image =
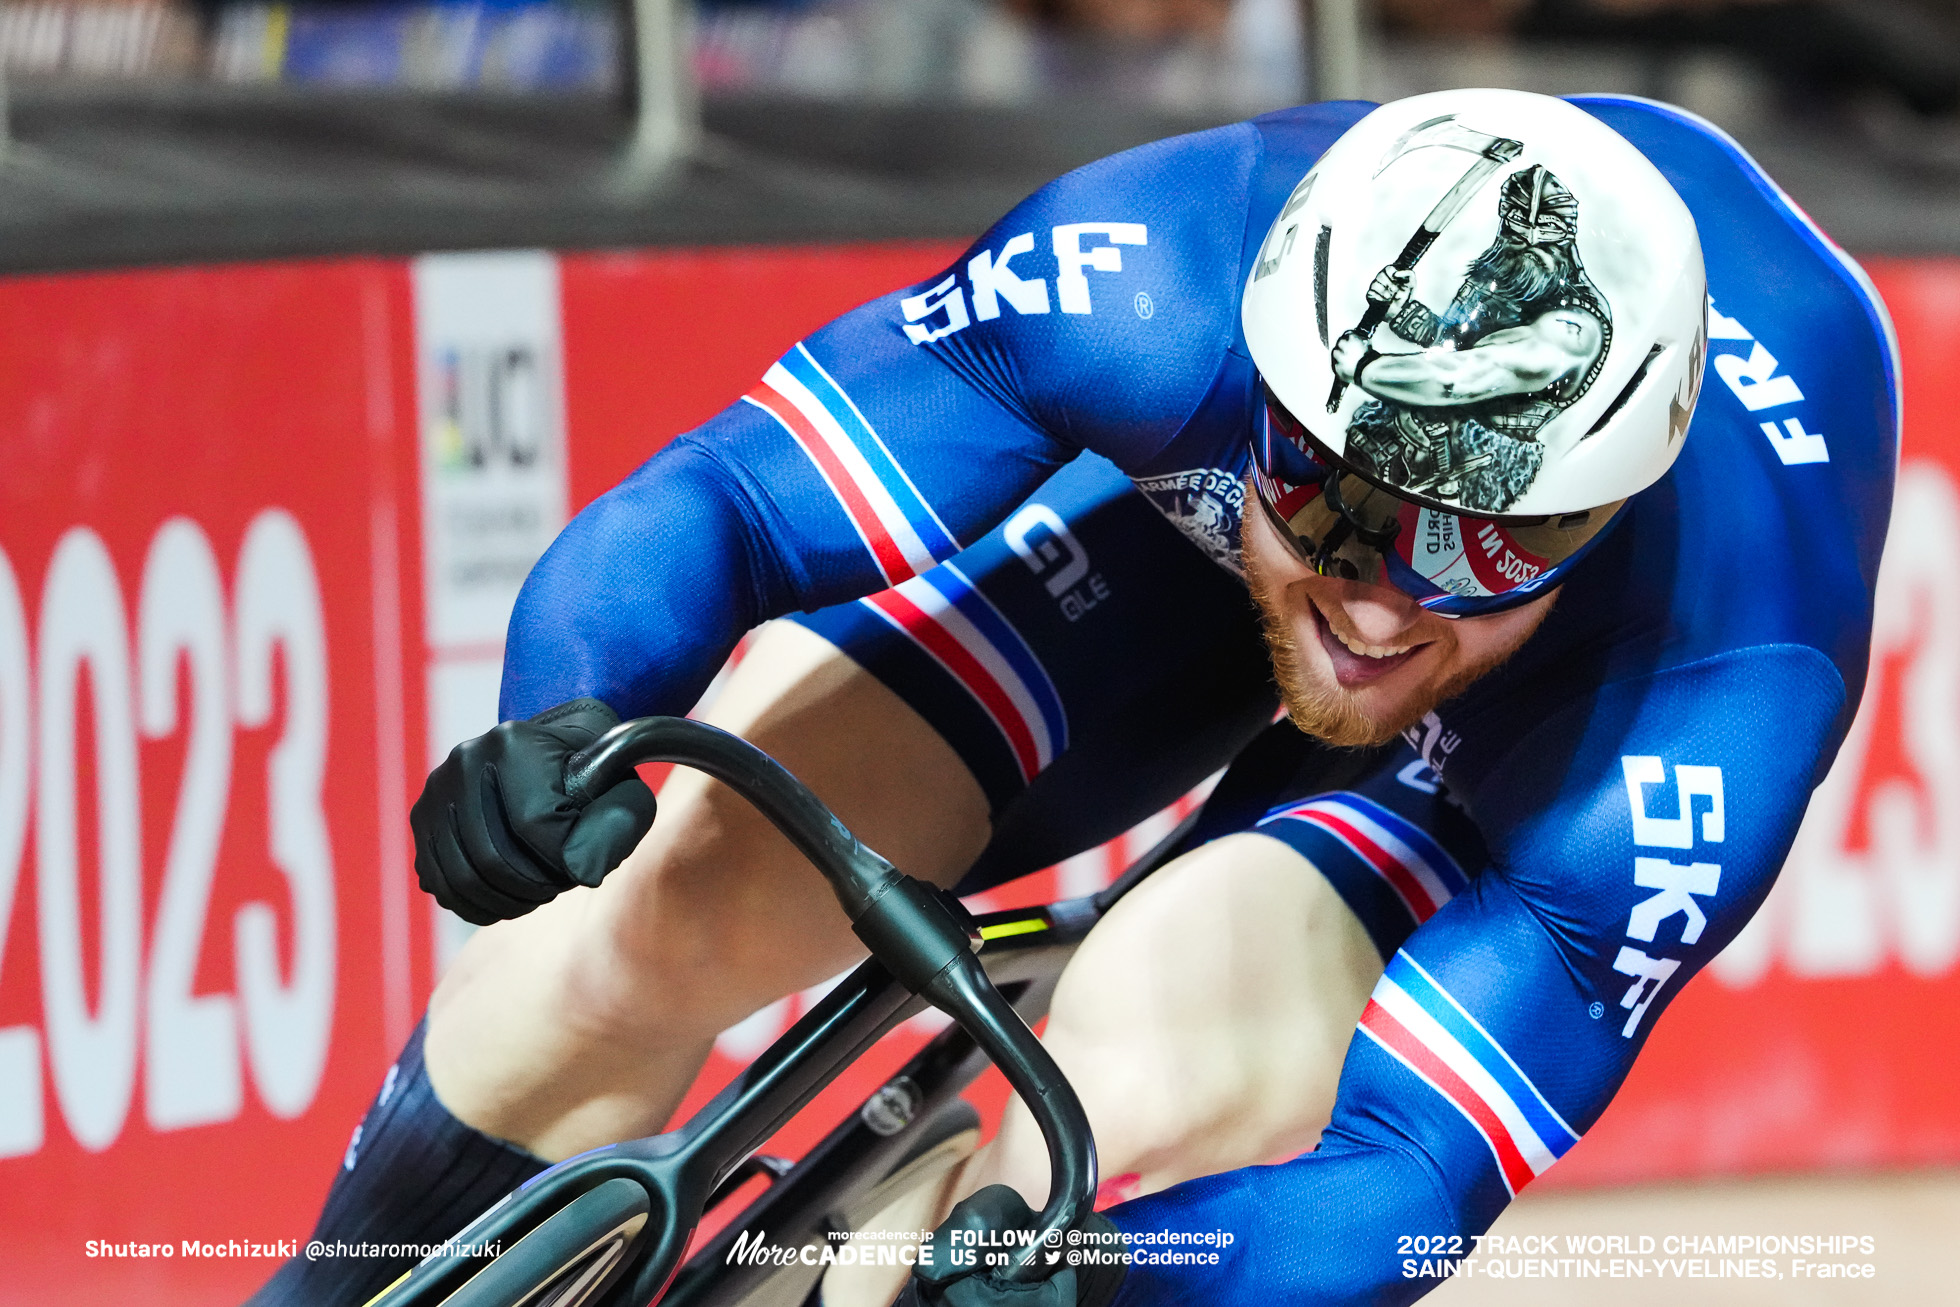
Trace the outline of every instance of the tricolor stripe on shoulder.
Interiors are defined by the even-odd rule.
[[[956,566],[948,564],[859,601],[917,645],[970,693],[1003,735],[1025,782],[1029,782],[1067,746],[1067,724],[1061,696],[1032,650],[1018,632]]]
[[[1887,382],[1895,419],[1895,448],[1902,446],[1903,428],[1902,399],[1899,382],[1901,363],[1897,333],[1885,303],[1863,267],[1816,223],[1731,135],[1714,123],[1680,107],[1639,96],[1620,94],[1600,94],[1569,97],[1576,103],[1595,102],[1637,104],[1697,129],[1725,148],[1761,192],[1773,200],[1812,246],[1834,263],[1859,292],[1867,313],[1886,345]]]
[[[1381,804],[1352,791],[1316,795],[1277,806],[1257,822],[1257,827],[1286,820],[1305,822],[1331,835],[1390,886],[1419,926],[1466,886],[1467,878],[1455,862],[1425,830]]]
[[[1485,1029],[1405,951],[1398,952],[1378,983],[1361,1018],[1360,1031],[1421,1079],[1467,1118],[1491,1149],[1509,1192],[1514,1196],[1574,1146],[1579,1137]]]
[[[742,398],[774,417],[802,449],[839,502],[889,585],[911,578],[959,550],[959,544],[846,393],[800,342],[767,371],[760,384]]]

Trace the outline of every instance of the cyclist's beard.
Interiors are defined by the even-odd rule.
[[[1357,747],[1384,743],[1399,733],[1403,723],[1379,723],[1361,711],[1352,698],[1337,685],[1326,686],[1304,672],[1302,654],[1290,623],[1263,592],[1260,576],[1249,564],[1245,573],[1259,610],[1276,680],[1287,715],[1299,730],[1336,746]],[[1409,724],[1421,719],[1418,712]]]
[[[1262,573],[1252,549],[1243,550],[1244,575],[1260,615],[1281,696],[1289,718],[1299,730],[1338,747],[1366,747],[1385,744],[1422,720],[1424,716],[1506,661],[1527,640],[1551,609],[1545,605],[1534,622],[1510,643],[1473,662],[1465,662],[1454,641],[1442,671],[1429,681],[1411,688],[1386,712],[1367,712],[1360,697],[1319,672],[1313,653],[1301,649],[1295,635],[1296,626],[1278,595],[1282,588]]]

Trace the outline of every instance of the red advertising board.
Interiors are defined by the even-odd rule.
[[[535,536],[748,386],[785,345],[840,310],[945,263],[948,245],[319,262],[35,278],[0,282],[0,327],[11,346],[0,384],[0,1303],[215,1303],[240,1300],[274,1265],[229,1244],[302,1237],[363,1106],[419,1009],[449,938],[412,882],[404,813],[433,752],[494,708],[498,601],[507,605],[513,567],[476,528],[522,509]],[[1760,921],[1676,1002],[1616,1106],[1545,1183],[1599,1183],[1717,1172],[1960,1161],[1960,827],[1945,789],[1960,767],[1960,442],[1944,362],[1960,351],[1960,264],[1902,260],[1873,266],[1899,324],[1906,367],[1906,457],[1865,710]],[[798,1010],[795,997],[725,1035],[703,1083],[730,1073]],[[1107,876],[1111,857],[1097,853],[1019,893],[1080,892]],[[531,307],[487,328],[470,298],[502,287]],[[170,1258],[90,1257],[89,1241],[169,1244]]]
[[[351,263],[37,278],[0,285],[0,334],[10,343],[0,391],[0,765],[0,1143],[0,1297],[10,1302],[224,1301],[270,1264],[220,1256],[159,1262],[87,1256],[87,1241],[270,1241],[298,1231],[411,1010],[408,870],[399,835],[405,796],[402,560],[417,546],[401,489],[402,276],[383,263]]]
[[[470,668],[473,650],[428,626],[430,576],[420,523],[428,505],[454,510],[417,443],[452,417],[469,429],[469,396],[482,352],[424,340],[431,280],[397,259],[33,278],[0,283],[0,333],[11,345],[0,383],[0,1288],[0,1303],[239,1301],[275,1264],[248,1246],[304,1235],[361,1111],[428,994],[439,937],[410,873],[404,818],[456,667]],[[950,250],[904,246],[569,259],[562,280],[572,503],[582,502],[745,386],[795,337],[868,296],[925,272]],[[90,1241],[170,1247],[170,1257],[90,1256]]]

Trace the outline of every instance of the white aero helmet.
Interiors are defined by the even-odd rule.
[[[1705,276],[1694,220],[1670,184],[1633,145],[1583,110],[1558,99],[1516,91],[1466,88],[1383,104],[1338,139],[1294,189],[1264,240],[1246,288],[1241,312],[1249,349],[1266,387],[1268,416],[1254,442],[1255,479],[1268,515],[1318,570],[1352,577],[1380,562],[1390,580],[1442,615],[1462,616],[1511,606],[1552,585],[1601,532],[1624,500],[1659,479],[1677,456],[1698,394],[1705,347]]]

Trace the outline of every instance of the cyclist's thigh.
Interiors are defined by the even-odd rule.
[[[1244,585],[1159,514],[1109,462],[1087,454],[1052,478],[998,529],[947,564],[881,595],[792,619],[823,635],[909,705],[950,745],[986,796],[993,827],[991,843],[959,887],[969,893],[1032,871],[1102,842],[1152,814],[1226,763],[1269,721],[1276,707],[1268,658]]]
[[[524,917],[481,930],[456,959],[432,999],[427,1044],[430,1075],[444,1104],[470,1125],[551,1158],[660,1127],[690,1083],[716,1033],[784,994],[815,984],[852,964],[863,952],[822,876],[746,802],[692,770],[677,770],[661,788],[657,820],[641,845],[597,889],[572,891]],[[705,717],[750,739],[781,760],[871,844],[922,876],[950,884],[987,840],[986,802],[954,754],[904,703],[809,631],[779,623],[764,632]]]
[[[951,562],[893,591],[770,627],[705,716],[775,754],[870,844],[916,875],[973,890],[1045,865],[1127,828],[1218,767],[1272,715],[1266,658],[1242,586],[1182,537],[1106,461],[1078,459],[995,531]],[[750,807],[695,772],[677,772],[661,789],[659,820],[638,850],[595,891],[570,893],[527,917],[484,930],[460,956],[431,1008],[430,1065],[439,1090],[464,1119],[527,1142],[563,1134],[532,1124],[561,1110],[574,1075],[595,1095],[660,1103],[643,1067],[674,1049],[697,1046],[760,1005],[833,974],[862,953],[822,879]],[[678,1056],[670,1080],[693,1074]]]
[[[816,634],[789,622],[765,627],[703,718],[757,744],[805,783],[865,842],[916,876],[944,883],[953,881],[984,845],[988,832],[985,798],[957,756],[908,705]],[[629,935],[649,921],[730,915],[713,939],[699,938],[700,962],[801,987],[831,974],[862,954],[824,879],[744,799],[698,772],[677,769],[660,788],[660,814],[648,839],[621,871],[609,911]],[[830,970],[809,977],[803,960],[816,951]],[[654,943],[659,959],[672,959],[672,941]]]
[[[1242,585],[1181,535],[1107,461],[1086,456],[1055,476],[1001,526],[948,563],[882,594],[777,624],[765,633],[706,716],[774,753],[868,843],[914,874],[971,891],[1049,864],[1115,834],[1160,808],[1228,760],[1274,711],[1266,653]],[[646,940],[647,967],[673,965],[676,943],[647,922],[702,919],[724,907],[743,915],[681,953],[701,952],[703,965],[793,987],[814,982],[811,965],[842,966],[858,949],[839,916],[832,931],[825,888],[784,841],[723,789],[694,774],[678,774],[662,789],[662,816],[645,846],[602,888],[600,902],[627,938]]]
[[[1186,852],[1119,902],[1070,962],[1054,1000],[1046,1041],[1083,1097],[1096,1133],[1111,1201],[1190,1179],[1311,1149],[1330,1115],[1338,1074],[1359,1015],[1388,955],[1484,862],[1482,841],[1412,751],[1402,744],[1367,752],[1328,750],[1281,723],[1246,751],[1221,783]],[[969,1187],[1004,1179],[1025,1189],[1045,1186],[1045,1155],[1030,1117],[1014,1108],[994,1154],[974,1169]]]

